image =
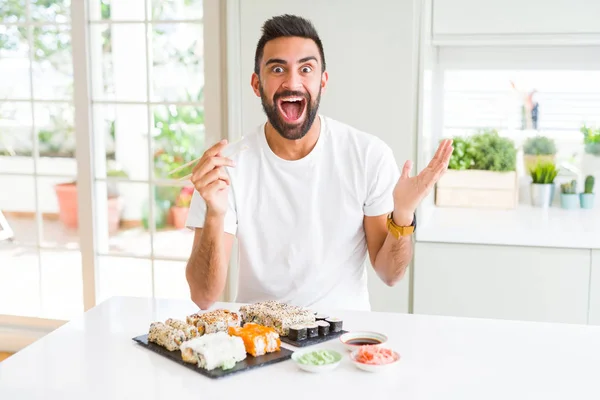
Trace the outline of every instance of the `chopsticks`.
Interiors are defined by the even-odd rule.
[[[202,158],[202,156],[198,158],[180,166],[174,169],[167,174],[168,176],[173,174],[197,162]],[[234,142],[227,145],[230,146],[236,144],[243,139],[243,136],[239,138]],[[232,156],[238,153],[240,151],[239,150],[230,155]]]
[[[169,173],[169,175],[182,169],[193,164],[201,159],[201,157],[197,159],[183,165],[175,169]],[[235,151],[230,155],[227,157],[232,157],[245,150],[249,149],[249,147],[248,146],[244,146]],[[178,181],[181,181],[189,179],[192,175],[191,173],[187,175],[178,179]]]

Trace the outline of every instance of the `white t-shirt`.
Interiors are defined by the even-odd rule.
[[[321,131],[316,145],[306,157],[294,161],[284,160],[271,151],[266,140],[264,124],[238,142],[230,145],[223,154],[227,156],[243,145],[248,148],[232,156],[237,166],[227,169],[231,182],[228,195],[229,206],[225,219],[225,231],[237,236],[239,253],[238,302],[247,303],[268,300],[275,300],[316,309],[347,309],[370,310],[365,263],[368,254],[363,222],[364,216],[378,216],[393,211],[393,189],[399,177],[399,170],[391,150],[382,140],[327,117],[321,116]],[[195,190],[186,225],[190,228],[203,226],[205,215],[205,202]]]

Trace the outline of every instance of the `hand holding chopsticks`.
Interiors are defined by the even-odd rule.
[[[207,213],[211,213],[217,215],[225,215],[228,206],[227,197],[227,189],[230,184],[229,176],[223,167],[234,167],[235,163],[229,158],[248,147],[242,147],[228,157],[223,157],[221,153],[227,144],[227,140],[222,140],[210,148],[198,159],[177,168],[168,174],[171,174],[180,170],[197,162],[193,169],[192,173],[187,175],[179,180],[190,179],[195,188],[205,201],[207,206]]]

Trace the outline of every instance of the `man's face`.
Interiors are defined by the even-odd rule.
[[[261,97],[263,108],[271,124],[282,137],[291,140],[301,139],[308,132],[317,114],[322,90],[324,89],[327,81],[327,73],[322,73],[322,62],[318,48],[313,40],[296,37],[283,37],[268,42],[265,46],[260,66],[260,77],[253,73],[252,80],[252,85],[256,95]]]

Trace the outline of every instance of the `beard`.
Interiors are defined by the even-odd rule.
[[[275,94],[270,104],[263,91],[262,83],[259,88],[261,97],[261,101],[263,109],[270,123],[279,134],[284,138],[290,140],[298,140],[304,137],[312,126],[317,114],[321,97],[321,87],[314,103],[310,94],[296,91],[285,91]],[[302,123],[298,124],[293,124],[287,123],[280,113],[277,106],[278,100],[282,97],[290,97],[292,96],[303,97],[306,105],[306,114]]]

